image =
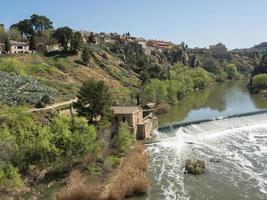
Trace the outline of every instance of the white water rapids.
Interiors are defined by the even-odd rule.
[[[152,200],[182,200],[186,199],[195,200],[267,200],[267,114],[259,114],[257,115],[225,119],[190,125],[166,132],[157,132],[157,139],[161,142],[148,145],[147,148],[150,155],[150,174],[152,185],[147,199]],[[192,159],[201,159],[205,161],[206,165],[206,173],[199,176],[194,176],[183,173],[183,167],[187,158]],[[220,159],[220,163],[210,163],[211,158]]]

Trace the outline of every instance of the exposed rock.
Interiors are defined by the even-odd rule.
[[[197,175],[203,174],[205,171],[204,172],[205,166],[205,162],[201,160],[197,160],[195,161],[188,159],[186,161],[185,167],[186,173]]]
[[[198,56],[192,55],[190,59],[190,65],[192,68],[196,68],[199,67],[200,63],[200,62],[197,57]]]

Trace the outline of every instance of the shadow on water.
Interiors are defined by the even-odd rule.
[[[229,82],[214,84],[203,90],[196,93],[190,95],[181,100],[177,105],[173,106],[171,110],[167,113],[163,114],[159,117],[159,126],[165,125],[176,122],[186,122],[190,121],[199,120],[224,116],[249,112],[257,111],[263,109],[267,109],[267,101],[263,98],[258,95],[251,95],[246,86],[248,81],[233,81]]]

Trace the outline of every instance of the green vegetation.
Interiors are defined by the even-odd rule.
[[[75,105],[75,107],[80,116],[84,116],[85,117],[91,122],[93,122],[97,117],[101,116],[102,120],[103,120],[110,117],[111,111],[111,95],[109,91],[109,87],[102,81],[96,81],[92,79],[85,82],[83,84],[77,96],[78,97],[78,101]]]
[[[31,19],[25,19],[21,21],[20,20],[17,24],[13,24],[11,27],[11,29],[16,29],[26,36],[31,36],[37,33],[39,33],[46,30],[50,30],[53,29],[53,23],[50,19],[45,16],[41,16],[36,14],[34,14],[29,18]]]
[[[248,86],[252,93],[258,93],[262,90],[267,89],[267,83],[266,85],[267,78],[266,80],[267,70],[267,54],[266,54],[262,56],[260,64],[257,66],[255,68],[252,73],[251,78],[250,84]]]
[[[242,76],[238,73],[236,66],[233,64],[227,64],[225,67],[225,71],[227,74],[227,78],[231,80],[238,79]]]
[[[91,51],[89,47],[84,47],[82,53],[81,57],[84,64],[87,65],[89,64],[91,53]]]
[[[95,128],[87,123],[85,118],[61,116],[56,116],[52,118],[51,123],[44,125],[37,123],[34,115],[26,111],[25,109],[19,107],[17,108],[5,108],[2,116],[1,117],[2,124],[0,126],[0,148],[2,152],[0,158],[0,189],[4,189],[5,187],[18,186],[21,184],[20,174],[24,175],[31,170],[33,166],[44,166],[49,167],[61,160],[65,160],[66,155],[68,158],[68,165],[84,155],[89,153],[96,156],[100,149],[100,144],[98,141]]]
[[[31,104],[35,105],[40,104],[45,104],[49,103],[54,99],[56,92],[55,90],[48,87],[44,86],[37,81],[32,79],[28,77],[17,76],[17,75],[11,73],[1,72],[0,70],[0,102],[13,106],[20,104]]]
[[[73,32],[71,28],[67,27],[62,27],[57,29],[56,29],[53,35],[53,36],[62,47],[63,47],[64,51],[68,51],[69,50],[69,46],[68,46],[71,41],[71,40],[73,36]]]
[[[257,75],[252,78],[251,89],[256,93],[257,93],[261,90],[263,89],[267,89],[267,74],[261,74]]]
[[[134,140],[133,135],[132,136],[130,129],[129,131],[129,127],[127,123],[121,123],[119,127],[118,131],[114,138],[114,144],[118,151],[122,153],[126,153],[130,148],[133,144]]]
[[[112,155],[111,155],[107,157],[104,164],[107,169],[110,169],[115,167],[119,165],[120,161],[120,158],[116,156]]]
[[[0,58],[0,71],[6,71],[4,72],[14,73],[18,75],[25,75],[25,73],[23,63],[22,63],[19,61],[15,59],[11,58]]]
[[[70,51],[74,53],[74,54],[78,54],[79,51],[81,51],[83,44],[83,38],[81,33],[79,32],[74,32],[72,36],[70,47]]]
[[[165,103],[175,104],[176,102],[187,94],[195,90],[203,89],[209,84],[213,81],[213,76],[204,70],[200,68],[195,69],[191,69],[185,66],[181,65],[175,65],[169,72],[169,76],[168,80],[164,80],[154,79],[150,80],[147,84],[144,85],[141,95],[143,103],[151,102],[155,102],[156,104]]]

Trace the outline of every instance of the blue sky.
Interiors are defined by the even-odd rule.
[[[0,0],[0,23],[4,23],[7,27],[16,22],[22,19],[27,18],[34,13],[48,16],[54,23],[54,27],[64,26],[66,25],[78,30],[84,30],[125,33],[129,31],[132,35],[144,37],[148,39],[162,39],[179,43],[183,41],[191,47],[203,47],[220,41],[226,44],[229,49],[250,47],[258,43],[267,41],[267,0]]]

